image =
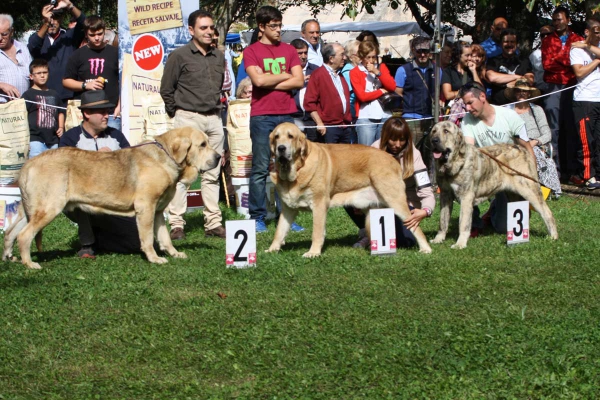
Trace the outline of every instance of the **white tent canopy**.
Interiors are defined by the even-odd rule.
[[[411,34],[428,36],[419,26],[416,22],[342,22],[338,23],[320,23],[321,33],[336,32],[360,32],[364,30],[372,31],[378,37],[404,35],[409,35]],[[301,25],[284,25],[282,28],[282,40],[289,43],[292,40],[300,37]],[[246,30],[240,32],[242,40],[246,46],[250,42],[253,30]]]

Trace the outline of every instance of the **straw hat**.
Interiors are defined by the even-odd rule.
[[[516,101],[515,93],[515,89],[520,90],[529,91],[530,97],[536,97],[542,94],[539,89],[530,86],[528,80],[522,78],[515,81],[507,85],[507,87],[504,91],[505,96],[512,101]]]

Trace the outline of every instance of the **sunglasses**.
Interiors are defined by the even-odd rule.
[[[474,89],[482,92],[485,93],[486,91],[485,87],[479,83],[474,81],[466,84],[461,87],[458,92],[458,97],[462,97],[467,93]]]

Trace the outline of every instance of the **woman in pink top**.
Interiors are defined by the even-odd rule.
[[[435,206],[435,199],[427,169],[420,153],[413,144],[411,131],[406,121],[400,117],[392,117],[385,122],[382,129],[381,139],[374,142],[372,146],[380,149],[394,156],[402,166],[404,183],[405,183],[407,199],[411,210],[411,217],[402,222],[396,215],[395,219],[397,242],[397,247],[409,248],[415,245],[416,241],[410,229],[418,226],[422,219],[430,217]],[[365,223],[365,216],[361,211],[351,208],[345,208],[349,215],[359,228],[359,241],[353,247],[368,247],[371,238],[366,237],[364,229]]]

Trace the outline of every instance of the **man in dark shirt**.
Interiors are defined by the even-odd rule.
[[[105,251],[126,253],[140,251],[141,246],[135,217],[127,217],[99,214],[89,214],[77,208],[72,211],[64,211],[67,217],[78,224],[78,232],[81,248],[78,252],[78,256],[82,258],[95,258],[95,251],[100,249]],[[83,93],[81,97],[81,109],[83,116],[82,124],[67,131],[60,138],[59,147],[74,147],[84,150],[93,151],[108,152],[130,147],[129,143],[121,131],[108,126],[109,111],[115,108],[115,104],[112,104],[103,90],[96,90]],[[105,195],[110,196],[110,192]]]
[[[172,52],[167,61],[161,82],[160,93],[164,101],[167,114],[174,119],[174,127],[190,126],[204,132],[208,137],[210,146],[219,153],[223,153],[224,135],[220,112],[221,108],[220,95],[224,79],[225,58],[222,52],[211,46],[215,30],[212,14],[202,10],[198,10],[189,15],[188,29],[192,37],[189,43]],[[225,237],[225,230],[222,225],[222,216],[218,205],[220,164],[211,170],[203,172],[201,176],[201,186],[204,209],[205,236]],[[183,216],[187,208],[187,186],[178,181],[175,195],[168,208],[172,240],[185,239]]]
[[[492,104],[501,105],[511,103],[504,93],[504,89],[518,79],[524,78],[528,80],[530,85],[534,85],[534,76],[532,67],[528,58],[517,54],[517,48],[518,38],[516,30],[512,29],[505,29],[501,34],[501,39],[502,53],[488,61],[487,66],[486,78],[490,82],[492,91]]]
[[[88,41],[88,45],[80,48],[73,53],[68,61],[63,80],[65,88],[74,92],[77,100],[87,91],[104,90],[111,103],[116,105],[113,113],[109,117],[108,125],[120,130],[119,70],[118,57],[118,49],[105,43],[104,39],[105,29],[105,23],[99,16],[89,16],[84,23],[85,35]]]
[[[28,48],[33,58],[41,58],[48,61],[50,74],[48,80],[48,87],[58,93],[63,103],[72,98],[74,94],[63,86],[62,80],[69,58],[75,50],[77,50],[84,37],[84,33],[83,26],[85,18],[84,14],[68,0],[60,0],[56,6],[49,4],[44,6],[42,10],[43,22],[37,32],[29,37]],[[67,30],[61,29],[61,22],[65,14],[65,10],[75,19],[76,23],[74,27]]]

